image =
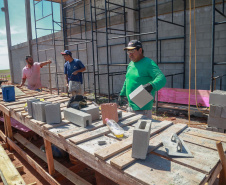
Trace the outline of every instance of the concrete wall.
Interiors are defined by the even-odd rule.
[[[212,13],[211,0],[206,1],[196,1],[196,19],[197,65],[197,89],[210,89],[211,75],[211,55]],[[89,65],[95,61],[95,64],[107,64],[106,38],[106,34],[98,33],[97,38],[97,45],[103,47],[94,48],[94,59],[92,52],[92,42],[85,44],[75,45],[67,46],[73,53],[73,57],[78,58],[87,66],[87,72],[93,72],[93,66]],[[161,56],[163,62],[170,61],[178,62],[183,61],[183,39],[175,39],[173,40],[162,41],[162,47]],[[141,33],[155,31],[155,6],[154,1],[150,1],[141,4]],[[126,55],[123,49],[125,46],[125,38],[111,39],[108,42],[109,45],[118,44],[115,46],[111,46],[108,51],[110,63],[126,63]],[[226,56],[225,50],[226,48],[226,24],[216,26],[216,31],[215,62],[225,62]],[[167,23],[159,22],[159,38],[174,36],[183,36],[183,28],[171,25]],[[139,38],[143,43],[146,58],[149,57],[156,61],[156,43],[152,41],[146,42],[147,40],[155,38],[155,35],[144,35]],[[186,36],[187,44],[186,42],[185,81],[185,88],[188,88],[189,84],[189,18],[188,3],[187,1],[186,21],[187,23]],[[159,2],[159,18],[170,21],[171,19],[171,1],[163,0]],[[21,70],[24,63],[24,56],[26,52],[24,44],[13,47],[13,62],[16,66],[19,60]],[[179,0],[174,0],[174,23],[183,24],[183,1]],[[160,64],[159,66],[165,75],[183,72],[183,64]],[[193,25],[194,13],[192,10],[192,71],[191,88],[194,89],[195,80],[194,73],[195,67],[194,62],[194,29]],[[124,75],[113,76],[113,92],[115,93],[121,90],[125,77]],[[124,29],[123,21],[123,17],[112,14],[111,18],[112,28]],[[63,71],[63,67],[64,61],[60,53],[63,49],[62,42],[56,48],[57,55],[56,60],[58,64],[59,71]],[[108,86],[107,75],[99,75],[100,87],[100,93],[107,93]],[[93,90],[94,78],[93,73],[85,74],[85,84],[86,88]],[[106,31],[104,15],[99,15],[97,18],[98,31]],[[72,26],[72,29],[66,33],[77,39],[81,36],[79,26]],[[44,44],[50,44],[45,46],[39,46],[41,50],[51,48],[51,36],[51,35],[39,38],[39,42],[47,40]],[[82,19],[84,15],[83,3],[79,3],[76,9],[76,18]],[[174,77],[174,88],[183,88],[182,75]],[[46,54],[43,50],[41,56],[39,61],[46,60],[46,57],[54,58],[54,54],[53,50],[48,50]],[[216,66],[215,69],[216,72],[214,76],[221,75],[226,73],[226,66]],[[111,72],[126,71],[126,66],[112,66],[108,69]],[[82,34],[83,38],[91,39],[91,25],[87,22],[87,34]],[[107,66],[103,65],[95,66],[97,72],[102,73],[107,73]],[[43,68],[42,83],[44,86],[48,86],[48,79]],[[86,18],[90,21],[90,16],[89,1],[86,0]],[[37,60],[35,40],[32,47],[34,59]],[[100,0],[96,3],[98,7],[104,8],[104,1]],[[216,20],[219,21],[225,20],[220,15],[216,13]],[[60,86],[63,86],[64,78],[61,74],[58,79],[60,79]],[[167,82],[166,87],[170,87],[171,79],[167,77]],[[223,79],[223,87],[226,91],[226,79]],[[110,85],[112,93],[112,77],[110,77]],[[67,16],[73,16],[73,13],[69,11]],[[138,26],[138,14],[135,14]],[[54,80],[55,74],[52,74],[52,83]],[[109,38],[117,36],[112,33]],[[20,77],[22,75],[18,72],[17,76]],[[219,80],[216,87],[219,88]],[[69,0],[66,4],[70,4]],[[136,26],[135,30],[139,30]],[[73,42],[68,42],[69,45]],[[93,45],[96,46],[96,41]],[[216,6],[220,9],[219,5]],[[131,26],[127,24],[127,27]],[[54,73],[54,69],[51,70]]]

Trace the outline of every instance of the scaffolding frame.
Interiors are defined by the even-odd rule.
[[[225,10],[225,2],[226,1],[222,0],[222,10],[220,10],[216,8],[216,4],[215,0],[212,0],[212,37],[211,54],[211,62],[212,66],[211,75],[211,90],[212,92],[215,88],[216,90],[216,80],[219,79],[220,79],[220,90],[222,90],[222,78],[226,76],[226,74],[223,74],[219,76],[214,77],[215,70],[215,66],[218,65],[226,65],[226,62],[215,62],[215,28],[217,25],[221,25],[226,23],[226,21],[217,22],[216,19],[216,12],[218,13],[225,18],[226,18]]]

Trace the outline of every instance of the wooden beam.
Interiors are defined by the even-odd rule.
[[[3,148],[3,147],[0,146],[0,155],[1,153],[0,162],[0,175],[2,180],[4,184],[17,184],[24,185],[26,184],[23,179],[20,175],[18,171],[17,171],[15,167],[12,163],[8,156]]]
[[[47,161],[49,173],[50,175],[54,175],[55,173],[53,158],[52,150],[51,145],[51,144],[48,140],[44,139],[45,147]]]
[[[24,173],[24,166],[22,165],[18,166],[16,168],[19,173]]]
[[[69,180],[74,183],[80,185],[91,185],[90,183],[83,179],[81,177],[74,173],[69,170],[64,166],[60,163],[58,161],[54,160],[54,165],[55,169],[63,175]],[[14,135],[14,138],[17,140],[27,148],[37,155],[39,157],[46,162],[47,162],[47,160],[45,154],[38,148],[23,137],[19,134],[18,133]]]
[[[11,140],[12,139],[7,138],[7,141],[12,148],[21,156],[42,176],[49,184],[54,185],[59,185],[59,183],[50,175],[35,161],[26,153],[17,145]]]
[[[226,160],[224,151],[222,146],[222,142],[221,141],[217,141],[216,144],[218,152],[222,166],[222,170],[223,170],[221,174],[222,175],[223,175],[222,179],[222,183],[225,184],[226,184]]]
[[[7,154],[12,161],[13,159],[14,161],[15,157],[13,153],[9,153]]]

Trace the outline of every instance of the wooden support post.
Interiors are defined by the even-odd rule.
[[[49,78],[50,90],[51,95],[52,93],[52,89],[51,80],[51,76],[50,63],[49,66]]]
[[[220,180],[219,185],[224,184],[226,184],[226,160],[224,152],[222,145],[222,142],[221,141],[217,141],[216,144],[217,148],[221,163],[222,163],[222,170],[220,174]]]
[[[7,136],[11,139],[13,139],[13,135],[12,131],[11,122],[10,116],[6,115],[5,114],[5,118],[7,126]]]
[[[52,151],[51,144],[48,140],[44,139],[46,154],[48,166],[48,170],[50,175],[54,175],[55,173],[54,164]]]

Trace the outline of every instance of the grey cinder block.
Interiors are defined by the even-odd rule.
[[[226,106],[226,91],[216,90],[210,93],[209,101],[209,104],[220,106]]]
[[[64,118],[71,122],[76,124],[82,127],[85,127],[92,124],[92,118],[91,114],[89,114],[85,112],[80,111],[72,108],[68,108],[64,110]]]
[[[212,117],[217,117],[215,118],[220,117],[221,117],[222,109],[222,107],[220,106],[210,105],[210,111],[209,115]]]
[[[137,88],[131,93],[130,94],[129,96],[132,102],[133,101],[138,107],[142,108],[143,107],[153,99],[153,97],[149,92],[144,89],[142,85],[141,85]]]
[[[27,100],[28,113],[30,117],[31,115],[33,118],[32,104],[32,102],[36,102],[41,100],[34,98],[32,99]]]
[[[224,107],[222,107],[221,118],[225,118],[226,120],[226,106]]]
[[[34,102],[32,103],[33,107],[33,109],[35,112],[35,119],[39,121],[46,122],[45,106],[47,104],[51,104],[51,102],[43,102],[39,101],[41,102]]]
[[[101,119],[100,118],[99,107],[97,106],[90,106],[83,108],[80,110],[89,114],[91,114],[92,118],[92,121],[97,120]]]
[[[221,128],[223,129],[226,129],[226,119],[224,118],[217,118],[209,116],[208,119],[207,124],[209,125],[207,126]]]
[[[137,125],[136,125],[134,130],[133,131],[133,135],[132,152],[132,157],[134,158],[141,159],[145,159],[147,154],[149,143],[150,137],[151,125],[152,121],[150,120],[139,120]]]
[[[56,103],[54,104],[46,104],[45,106],[46,122],[47,124],[60,123],[61,123],[61,118],[60,103]]]

